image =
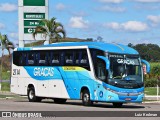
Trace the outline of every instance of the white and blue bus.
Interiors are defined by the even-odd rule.
[[[32,47],[16,48],[13,52],[11,83],[11,92],[22,95],[27,95],[30,102],[39,102],[43,99],[48,98],[53,98],[55,103],[65,103],[67,99],[82,100],[83,105],[91,105],[95,102],[107,102],[112,103],[116,107],[121,107],[123,103],[133,102],[138,103],[142,102],[144,95],[144,91],[143,70],[142,63],[146,65],[147,72],[151,71],[150,70],[150,66],[148,62],[141,59],[139,53],[134,49],[124,45],[112,43],[94,42],[70,42],[66,43],[57,43],[36,47]]]

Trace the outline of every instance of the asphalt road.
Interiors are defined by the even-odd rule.
[[[20,98],[22,99],[16,98],[12,99],[0,99],[0,111],[2,112],[9,111],[7,112],[14,111],[23,114],[27,111],[32,112],[30,113],[37,111],[35,112],[41,113],[41,111],[51,111],[49,112],[44,112],[49,114],[51,113],[55,115],[50,118],[45,118],[45,119],[66,119],[64,120],[80,119],[78,120],[84,119],[84,115],[85,116],[89,115],[89,117],[85,117],[86,120],[86,118],[88,119],[95,120],[93,119],[99,120],[103,119],[104,120],[108,119],[112,120],[113,119],[124,120],[128,120],[127,116],[131,114],[133,116],[128,118],[131,120],[139,120],[137,119],[144,120],[152,120],[150,119],[156,120],[160,119],[160,117],[156,117],[152,116],[153,117],[143,116],[137,116],[140,115],[142,113],[147,114],[149,113],[154,114],[160,116],[160,112],[152,112],[155,111],[160,111],[160,105],[159,103],[131,104],[126,104],[121,108],[115,108],[111,105],[113,104],[105,103],[96,103],[92,106],[90,107],[86,107],[82,105],[81,101],[77,101],[69,100],[65,103],[67,104],[56,104],[51,100],[43,100],[43,101],[39,103],[27,102],[29,101],[25,98]],[[102,115],[104,115],[104,117],[95,117],[102,114],[100,113],[104,113],[104,112],[110,113],[112,117],[107,117],[103,114]],[[52,111],[71,111],[68,113],[64,112],[58,112],[59,115],[61,113],[61,117],[57,117],[58,116],[57,113],[56,113]],[[80,115],[76,117],[71,117],[73,116],[77,116],[74,114],[79,114],[82,113],[82,116]],[[10,118],[0,118],[0,120],[5,120]],[[44,119],[44,118],[32,118],[37,120],[41,119]],[[64,115],[69,114],[67,117],[62,117]],[[117,114],[121,114],[122,117],[118,117],[120,116]],[[21,120],[22,118],[14,118],[16,119],[20,119]],[[94,117],[90,117],[93,115]],[[28,118],[24,118],[23,119],[27,119]],[[12,120],[14,120],[14,119],[13,117]],[[134,114],[134,115],[132,114],[133,112]],[[92,112],[95,111],[97,112]]]

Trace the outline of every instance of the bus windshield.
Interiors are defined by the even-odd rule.
[[[123,86],[122,84],[124,83],[125,84],[129,82],[129,81],[135,84],[136,82],[138,85],[143,82],[142,77],[142,71],[139,59],[139,56],[131,55],[120,55],[110,54],[109,56],[110,62],[109,79],[111,81],[115,83],[118,83],[122,85]]]

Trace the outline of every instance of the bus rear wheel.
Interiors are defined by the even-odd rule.
[[[41,102],[42,98],[38,97],[36,97],[35,92],[35,91],[34,87],[32,87],[28,89],[28,93],[27,94],[29,102]]]
[[[63,104],[67,102],[66,101],[67,99],[54,98],[54,102],[59,104]]]
[[[115,103],[117,102],[113,103],[113,107],[117,108],[121,108],[123,104],[124,103],[117,103],[119,102]]]
[[[84,90],[82,93],[82,102],[84,106],[90,106],[94,103],[90,100],[90,95],[88,90]]]

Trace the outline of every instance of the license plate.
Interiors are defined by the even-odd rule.
[[[126,101],[131,101],[131,98],[125,98]]]

